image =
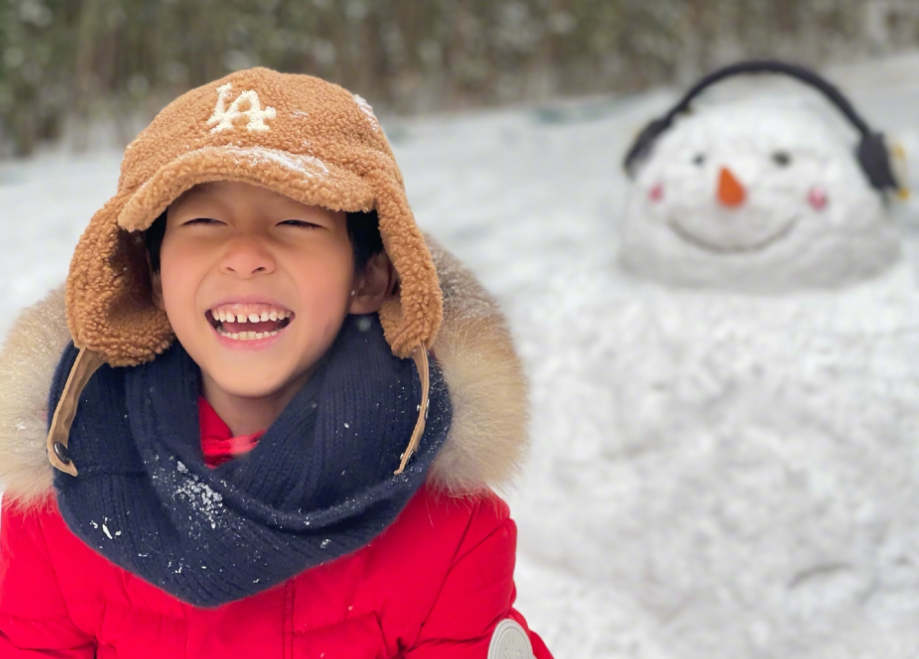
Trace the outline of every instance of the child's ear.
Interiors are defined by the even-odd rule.
[[[396,287],[397,277],[395,270],[388,256],[384,251],[372,256],[363,271],[356,277],[349,310],[350,314],[365,314],[377,312],[385,301],[392,296]]]
[[[155,307],[162,311],[165,311],[165,307],[163,297],[163,293],[161,275],[159,271],[155,272],[151,272],[150,276],[152,292],[152,301]]]

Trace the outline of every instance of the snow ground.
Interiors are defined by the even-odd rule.
[[[651,117],[661,112],[676,97],[676,90],[663,89],[632,97],[583,99],[542,108],[528,108],[385,123],[406,180],[410,198],[420,225],[470,266],[505,307],[532,374],[571,333],[588,332],[591,319],[556,312],[561,308],[579,309],[616,284],[612,265],[616,244],[614,229],[627,187],[619,162],[632,136]],[[722,656],[709,643],[739,656],[780,657],[769,649],[770,631],[747,619],[735,620],[716,607],[669,628],[638,597],[589,576],[607,574],[603,550],[590,554],[596,566],[565,552],[547,558],[539,528],[544,522],[536,508],[518,499],[542,484],[540,464],[567,450],[566,419],[546,419],[535,409],[534,446],[538,454],[522,478],[519,491],[509,493],[521,525],[520,608],[559,656],[677,658]],[[80,156],[49,154],[24,162],[0,164],[0,309],[0,332],[6,332],[17,312],[63,281],[72,249],[89,218],[115,190],[121,153],[98,153]],[[919,54],[830,71],[870,121],[904,145],[914,164],[910,169],[913,188],[919,191]],[[898,637],[893,622],[884,639],[866,638],[857,627],[827,631],[826,655],[811,647],[793,656],[835,656],[830,648],[848,647],[851,657],[907,657],[914,635]],[[591,507],[579,486],[554,483],[543,492],[545,505],[554,507],[544,524],[566,519],[566,507]],[[919,202],[912,201],[899,208],[898,219],[908,234],[919,229]],[[537,377],[536,399],[551,399],[553,383]],[[672,466],[675,474],[690,468],[688,462]],[[596,402],[586,388],[585,409]]]

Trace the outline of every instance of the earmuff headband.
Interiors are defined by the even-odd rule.
[[[724,79],[744,74],[770,73],[787,75],[800,81],[822,93],[848,120],[857,130],[861,136],[857,157],[872,185],[879,190],[891,189],[896,190],[899,186],[893,174],[883,136],[879,133],[872,132],[868,125],[851,103],[836,86],[812,71],[793,64],[770,60],[753,60],[733,64],[717,70],[705,76],[689,89],[675,106],[663,116],[650,122],[640,133],[626,155],[623,164],[629,175],[633,176],[638,163],[650,154],[653,144],[662,133],[669,129],[678,116],[689,111],[692,101],[708,88]]]

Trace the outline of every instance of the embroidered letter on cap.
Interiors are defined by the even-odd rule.
[[[493,634],[489,648],[487,659],[533,659],[533,650],[528,636],[522,625],[511,619],[505,619],[497,625]]]
[[[269,131],[270,127],[264,123],[264,119],[275,119],[276,111],[274,107],[266,106],[263,111],[258,94],[253,90],[245,90],[234,100],[227,110],[225,103],[230,98],[231,83],[227,83],[217,88],[218,98],[213,114],[208,121],[207,125],[217,124],[210,132],[217,132],[233,128],[235,119],[244,115],[248,117],[247,131]],[[240,106],[244,101],[248,103],[248,109],[240,112]]]

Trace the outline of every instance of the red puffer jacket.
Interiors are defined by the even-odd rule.
[[[549,651],[513,608],[516,530],[506,505],[488,487],[507,481],[521,455],[526,436],[526,401],[524,379],[499,312],[475,282],[450,256],[432,246],[445,298],[444,324],[434,347],[455,407],[450,434],[430,472],[428,484],[419,491],[399,517],[382,535],[355,553],[310,570],[269,591],[210,610],[187,605],[102,558],[69,532],[54,503],[44,439],[47,391],[60,353],[68,338],[60,292],[24,313],[12,330],[0,358],[0,480],[5,487],[0,536],[0,659],[142,659],[321,658],[489,659],[508,656],[526,658],[530,650],[537,659],[551,659]]]
[[[439,497],[427,487],[418,493],[395,523],[383,535],[359,552],[306,572],[269,591],[213,609],[199,609],[182,602],[135,577],[93,552],[71,533],[53,505],[28,513],[8,505],[3,506],[0,552],[0,656],[4,659],[92,659],[189,659],[273,657],[291,659],[404,657],[408,659],[486,657],[496,624],[508,618],[526,628],[524,620],[512,607],[514,596],[513,575],[516,531],[505,504],[493,495],[464,500]],[[530,634],[536,658],[551,657],[538,637]]]

